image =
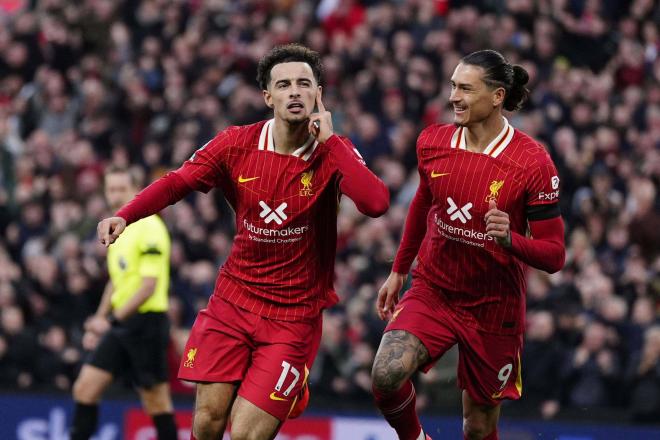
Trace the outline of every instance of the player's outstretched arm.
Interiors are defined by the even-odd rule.
[[[318,141],[326,144],[329,148],[329,157],[341,175],[340,188],[341,192],[351,198],[360,212],[371,217],[378,217],[384,214],[389,207],[389,192],[385,184],[367,168],[362,158],[349,140],[333,134],[331,115],[325,108],[321,100],[320,91],[317,97],[317,106],[320,112],[310,115],[309,128],[310,133],[315,136]]]
[[[383,320],[390,319],[395,307],[398,302],[400,290],[405,282],[411,266],[418,252],[426,232],[426,219],[431,206],[432,198],[429,187],[423,176],[421,176],[420,184],[411,204],[404,228],[402,239],[390,275],[379,291],[376,306],[378,316]]]
[[[179,201],[193,190],[177,172],[170,172],[158,179],[145,188],[139,193],[129,202],[117,211],[116,216],[124,218],[128,225],[142,218],[144,218],[159,212],[166,207]]]
[[[170,172],[148,186],[139,193],[129,202],[117,211],[115,216],[104,219],[97,225],[97,232],[100,242],[107,247],[114,242],[128,225],[138,220],[149,216],[159,212],[166,207],[180,200],[193,190],[177,173]]]

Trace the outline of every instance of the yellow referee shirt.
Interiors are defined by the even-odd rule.
[[[137,291],[141,287],[143,277],[153,277],[158,278],[154,293],[138,308],[138,313],[157,312],[165,312],[168,308],[168,301],[170,258],[171,246],[169,234],[163,221],[156,215],[151,215],[128,226],[115,242],[108,249],[107,259],[109,272],[114,289],[111,298],[111,304],[113,309],[121,308]]]

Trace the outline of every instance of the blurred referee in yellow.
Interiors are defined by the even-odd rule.
[[[167,377],[166,353],[169,339],[169,323],[166,314],[168,307],[170,240],[165,224],[156,214],[128,226],[124,232],[108,250],[107,261],[110,278],[96,313],[86,321],[83,342],[84,348],[92,351],[73,386],[75,409],[70,435],[71,440],[88,440],[96,430],[98,421],[98,404],[105,390],[118,375],[125,375],[129,377],[139,393],[144,410],[152,417],[159,440],[176,440],[177,432],[173,414],[173,407]],[[127,169],[112,167],[105,172],[105,198],[114,212],[134,197],[139,189],[138,178]]]

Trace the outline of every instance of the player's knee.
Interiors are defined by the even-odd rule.
[[[377,358],[372,369],[372,389],[376,398],[380,394],[389,394],[394,392],[400,388],[406,378],[407,377],[399,375],[385,364],[387,362],[381,361]]]
[[[233,419],[230,436],[231,440],[264,440],[273,438],[275,430],[277,430],[277,426],[263,425],[258,422],[256,423],[241,423],[239,420],[237,424]]]
[[[150,415],[169,413],[173,411],[173,407],[169,391],[167,384],[158,384],[148,389],[140,389],[140,394],[145,412]]]
[[[232,425],[231,434],[231,440],[259,440],[266,437],[260,437],[254,430],[243,424],[237,425]]]
[[[479,420],[467,417],[469,418],[464,418],[463,425],[463,430],[465,438],[469,440],[481,440],[487,437],[495,428],[491,426],[484,420]]]
[[[212,411],[208,409],[201,408],[196,410],[193,419],[193,434],[197,440],[216,440],[221,434],[224,431],[226,423],[226,415],[216,411]]]
[[[74,383],[72,388],[72,392],[74,400],[78,402],[82,402],[83,401],[85,397],[84,392],[84,388],[83,383],[79,377]]]
[[[94,391],[94,387],[86,381],[84,377],[79,377],[74,383],[72,389],[73,393],[73,397],[76,402],[87,404],[93,404],[98,403],[99,397]]]

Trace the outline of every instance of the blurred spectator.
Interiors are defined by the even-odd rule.
[[[566,390],[567,394],[566,399],[571,406],[580,407],[604,407],[613,404],[618,391],[616,381],[620,372],[620,365],[618,357],[615,352],[607,347],[607,329],[602,323],[594,322],[586,326],[582,343],[568,354],[562,373],[563,380],[567,382]]]
[[[649,327],[645,335],[645,340],[643,348],[634,354],[630,362],[626,376],[626,382],[629,387],[631,411],[635,420],[650,422],[657,421],[660,416],[660,326]]]
[[[524,349],[522,359],[522,373],[524,380],[524,389],[525,399],[520,403],[527,406],[535,407],[542,417],[548,419],[552,418],[556,415],[560,408],[562,386],[559,366],[563,360],[563,354],[560,343],[555,336],[555,327],[553,315],[548,311],[539,311],[528,315],[528,324]]]

